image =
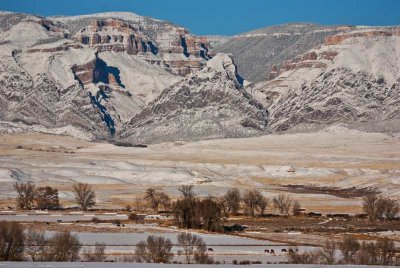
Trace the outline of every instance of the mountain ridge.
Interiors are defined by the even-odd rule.
[[[359,129],[390,132],[399,130],[398,117],[400,54],[400,27],[328,26],[312,24],[288,24],[259,29],[228,39],[216,36],[210,43],[206,37],[191,35],[188,30],[170,23],[129,13],[106,13],[69,17],[45,17],[3,12],[0,16],[0,65],[3,69],[0,73],[0,130],[4,132],[35,131],[71,135],[92,140],[118,140],[135,143],[156,143],[179,140],[190,141],[219,138],[247,137],[292,131],[310,131],[335,124],[342,124]],[[250,74],[258,76],[262,74],[260,82],[251,82],[241,77],[247,63]],[[240,54],[219,53],[222,47],[239,48]],[[262,51],[269,53],[265,58]]]

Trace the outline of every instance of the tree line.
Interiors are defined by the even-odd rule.
[[[18,222],[0,222],[0,261],[23,261],[25,255],[30,257],[32,261],[57,261],[61,262],[70,261],[75,261],[79,259],[79,253],[81,246],[77,237],[69,232],[70,231],[58,232],[48,238],[46,237],[44,232],[30,229],[25,232],[24,228]]]
[[[0,261],[23,261],[29,259],[34,262],[71,262],[82,260],[88,262],[102,262],[106,260],[106,256],[105,252],[106,246],[104,243],[96,243],[93,248],[86,249],[80,254],[82,246],[77,236],[72,234],[68,231],[58,232],[50,237],[46,237],[44,231],[36,231],[32,229],[24,230],[21,224],[14,222],[0,222]],[[170,263],[175,255],[171,252],[173,244],[169,239],[150,235],[147,239],[136,244],[133,261],[139,262],[156,263]],[[181,248],[178,250],[177,255],[183,257],[185,263],[209,264],[214,262],[213,258],[207,254],[207,246],[201,237],[197,235],[189,233],[181,233],[177,235],[177,246]]]
[[[144,199],[152,210],[159,211],[171,211],[178,224],[181,228],[202,228],[210,231],[214,231],[220,228],[221,220],[230,215],[237,215],[241,209],[245,215],[253,217],[258,216],[265,216],[265,211],[270,207],[281,214],[286,215],[299,215],[301,211],[301,203],[288,194],[283,193],[273,197],[271,201],[267,198],[257,189],[247,190],[242,193],[236,188],[229,189],[223,196],[217,197],[211,196],[204,198],[200,198],[196,195],[193,185],[181,185],[178,189],[181,195],[176,201],[172,201],[168,194],[158,189],[151,187],[147,189],[144,194]],[[61,208],[57,189],[49,186],[41,187],[36,187],[33,183],[16,182],[14,185],[17,195],[16,202],[19,209],[29,210],[33,208],[40,209],[55,210]],[[394,220],[400,212],[400,204],[398,201],[378,195],[368,195],[363,198],[362,210],[371,221]],[[82,210],[85,211],[93,207],[96,203],[96,195],[94,190],[89,184],[83,183],[75,183],[72,188],[73,190],[75,201]]]
[[[34,208],[42,210],[56,210],[61,208],[59,200],[59,196],[58,189],[49,186],[41,187],[36,187],[36,185],[30,182],[16,182],[13,186],[17,194],[16,202],[19,209],[26,210],[30,210]],[[73,190],[75,201],[82,210],[85,211],[92,207],[96,204],[96,197],[95,192],[92,187],[88,184],[84,183],[75,183],[72,188]]]
[[[322,248],[314,251],[300,253],[294,250],[289,250],[289,263],[300,264],[326,264],[331,265],[335,264],[360,265],[374,265],[395,266],[400,265],[400,256],[396,256],[396,250],[394,241],[390,240],[387,238],[380,239],[376,241],[364,241],[360,242],[355,238],[351,236],[345,236],[342,240],[338,242],[331,240],[326,242]]]

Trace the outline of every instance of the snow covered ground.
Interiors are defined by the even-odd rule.
[[[20,268],[29,267],[35,267],[58,268],[69,268],[73,267],[86,268],[129,268],[134,267],[155,268],[162,267],[166,268],[183,267],[188,267],[188,265],[170,264],[154,264],[132,263],[44,263],[22,263],[20,262],[16,263],[6,262],[4,263],[0,263],[0,267]],[[279,264],[281,265],[273,264],[263,264],[261,265],[252,265],[249,267],[267,267],[274,268],[272,267],[287,268],[344,268],[348,267],[357,268],[370,268],[385,267],[383,266],[372,266],[350,265],[299,265]],[[192,268],[234,268],[239,267],[236,265],[229,264],[207,265],[196,265],[194,264],[189,266]]]
[[[136,196],[142,194],[147,187],[156,186],[161,188],[173,197],[178,195],[177,187],[182,184],[195,183],[195,192],[201,196],[213,195],[218,196],[231,187],[238,187],[244,190],[257,186],[267,197],[271,198],[282,191],[290,191],[282,186],[301,185],[317,187],[335,187],[344,191],[352,187],[359,189],[369,187],[389,196],[400,197],[400,140],[398,136],[373,133],[367,133],[339,128],[334,130],[330,129],[317,133],[274,135],[242,139],[226,139],[205,141],[193,143],[167,143],[150,146],[146,148],[121,147],[103,143],[92,143],[68,137],[38,134],[0,135],[0,179],[3,184],[0,190],[0,197],[10,200],[16,196],[11,185],[17,180],[30,180],[42,185],[49,185],[59,188],[62,203],[74,201],[70,186],[75,182],[85,182],[95,184],[99,207],[124,207],[128,204],[132,206]],[[361,196],[349,198],[332,195],[324,191],[319,192],[307,191],[293,193],[294,198],[299,199],[307,211],[327,213],[335,212],[348,213],[361,213]]]

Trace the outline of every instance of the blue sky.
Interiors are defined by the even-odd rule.
[[[291,22],[311,22],[325,24],[379,25],[400,25],[400,0],[199,0],[195,1],[189,0],[66,0],[0,0],[0,10],[38,14],[46,16],[53,15],[75,15],[111,11],[129,11],[142,15],[167,20],[186,27],[192,32],[198,34],[212,34],[231,35],[267,26]]]

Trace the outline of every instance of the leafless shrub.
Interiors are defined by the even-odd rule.
[[[35,185],[29,182],[27,183],[21,182],[17,182],[14,184],[14,188],[17,192],[17,205],[19,209],[32,209],[35,197]]]
[[[294,200],[292,208],[292,214],[295,216],[299,216],[300,214],[301,205],[299,201],[298,200]]]
[[[395,249],[395,246],[394,241],[389,240],[390,239],[386,238],[383,239],[376,242],[376,247],[378,250],[378,261],[380,265],[385,265],[385,266],[394,264],[396,247]]]
[[[101,262],[105,261],[106,257],[105,253],[106,245],[105,243],[96,243],[93,250],[91,249],[85,249],[83,254],[85,262]]]
[[[53,237],[49,239],[48,244],[49,246],[47,252],[46,261],[52,261],[63,262],[74,261],[79,260],[79,253],[81,246],[78,239],[75,235],[70,235],[72,234],[68,231],[58,233],[54,234]]]
[[[317,251],[317,257],[321,263],[331,265],[336,263],[336,253],[337,247],[336,242],[331,240],[327,240],[323,248]]]
[[[87,209],[94,206],[95,204],[95,193],[90,185],[85,183],[77,183],[73,185],[73,189],[76,203],[80,206],[83,211],[87,211]]]
[[[371,221],[388,219],[389,220],[393,220],[400,211],[400,203],[395,200],[390,199],[375,195],[370,195],[363,198],[363,210],[368,216]]]
[[[43,261],[46,255],[46,252],[47,240],[43,231],[37,231],[30,229],[26,232],[25,249],[25,253],[31,257],[32,261]]]
[[[348,264],[354,263],[354,258],[357,252],[360,248],[360,244],[356,239],[351,236],[346,236],[343,241],[338,244],[340,245],[338,245],[343,257],[344,262]]]
[[[206,264],[213,263],[212,258],[208,256],[207,252],[207,248],[202,238],[196,235],[189,233],[182,233],[177,236],[178,245],[184,250],[178,252],[185,256],[186,261],[187,265],[191,263],[193,257],[196,263],[201,264]]]
[[[136,248],[135,253],[136,257],[135,258],[137,262],[158,263],[170,263],[172,259],[174,254],[171,253],[172,245],[171,241],[162,237],[152,236],[148,236],[146,241],[141,241],[136,244]]]
[[[380,198],[377,203],[378,217],[381,219],[393,220],[400,211],[400,206],[398,202],[394,200],[385,198]]]
[[[317,258],[318,258],[314,252],[298,252],[295,250],[289,250],[288,258],[288,262],[292,264],[312,264],[317,262]]]
[[[15,222],[0,222],[0,261],[18,261],[22,260],[23,256],[24,246],[24,231],[20,224]]]
[[[360,248],[356,255],[356,263],[362,265],[373,265],[378,263],[378,249],[376,248],[376,244],[373,242],[365,242],[365,241],[360,244]]]

